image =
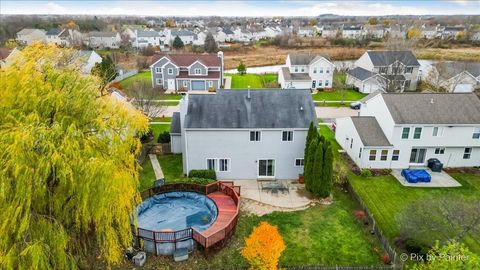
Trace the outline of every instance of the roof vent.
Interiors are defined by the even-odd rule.
[[[433,104],[435,103],[433,98],[431,98],[430,103]]]

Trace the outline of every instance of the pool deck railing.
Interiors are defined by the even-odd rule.
[[[169,184],[162,186],[149,189],[140,193],[143,200],[158,194],[177,191],[190,192],[196,192],[205,195],[214,201],[217,207],[218,213],[216,220],[209,228],[201,232],[192,227],[177,231],[153,231],[140,228],[136,228],[132,227],[134,234],[137,239],[141,239],[153,242],[155,247],[155,254],[157,254],[157,243],[174,243],[186,240],[192,238],[207,251],[214,247],[226,242],[233,234],[237,225],[240,206],[240,187],[235,185],[230,181],[219,181],[206,185],[202,185],[187,183],[181,183]]]

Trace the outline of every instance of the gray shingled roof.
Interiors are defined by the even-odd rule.
[[[93,31],[89,33],[89,36],[92,37],[116,37],[117,33],[118,32],[105,32]]]
[[[171,34],[173,37],[180,36],[178,37],[183,36],[193,36],[194,34],[193,32],[186,30],[181,30],[179,31],[172,31]]]
[[[386,66],[390,65],[396,61],[399,61],[404,64],[408,66],[420,66],[420,65],[415,56],[411,51],[369,51],[367,52],[374,66]]]
[[[370,71],[360,67],[356,67],[348,70],[347,73],[352,76],[362,81],[363,81],[375,75],[377,75],[377,73],[373,72]]]
[[[170,134],[180,134],[181,132],[180,114],[179,112],[174,112],[172,116],[172,118],[170,130]]]
[[[468,71],[472,76],[476,77],[480,76],[480,63],[470,62],[441,62],[431,65],[435,67],[439,74],[442,78],[449,79],[455,76],[464,71]]]
[[[306,53],[289,53],[290,63],[293,65],[308,65],[319,57],[323,57],[327,59],[328,61],[329,57],[325,55],[314,54]]]
[[[480,124],[480,100],[474,93],[383,93],[382,96],[396,124]]]
[[[285,81],[310,81],[311,79],[311,77],[307,74],[309,73],[290,73],[289,68],[287,67],[283,67],[281,68],[284,78]]]
[[[60,34],[61,30],[57,28],[53,28],[49,29],[46,33],[46,35],[55,35],[55,36]]]
[[[220,90],[215,94],[211,95],[205,94],[190,94],[188,101],[188,109],[184,124],[185,128],[308,128],[311,122],[316,124],[317,118],[313,101],[309,90],[288,90],[282,89],[250,90],[250,98],[247,97],[248,90]]]
[[[151,31],[137,30],[137,37],[158,37],[159,35],[160,34],[156,31]]]
[[[350,117],[357,131],[364,146],[390,146],[392,145],[386,137],[375,117],[371,116],[359,116],[355,117]]]
[[[360,102],[364,103],[369,100],[381,93],[383,92],[381,90],[377,90],[375,91],[370,93],[366,96],[361,99]]]

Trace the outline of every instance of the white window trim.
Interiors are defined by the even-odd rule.
[[[183,81],[183,87],[188,87],[188,81]]]
[[[444,155],[445,153],[446,148],[444,147],[436,147],[434,150],[434,154],[437,155]],[[438,148],[438,152],[437,154],[437,150]]]
[[[413,134],[412,139],[417,140],[423,139],[422,138],[423,128],[421,127],[414,127],[413,132]],[[415,138],[415,133],[417,132],[414,132],[418,129],[420,129],[420,136],[417,138]]]
[[[161,74],[161,67],[155,67],[155,73],[160,74]]]
[[[374,149],[370,149],[368,153],[368,161],[376,161],[377,160],[378,150]],[[373,160],[370,159],[371,156],[372,158],[372,154],[371,151],[375,151],[374,158]]]
[[[208,81],[208,87],[213,87],[213,81]]]
[[[295,165],[297,164],[297,160],[303,160],[302,164],[303,162],[304,164],[304,158],[295,158],[294,165],[294,167],[304,167],[304,165]]]
[[[410,137],[411,129],[413,128],[409,127],[402,127],[401,134],[401,139],[404,140],[408,140]],[[408,128],[408,131],[407,138],[403,138],[404,130],[404,129]]]
[[[281,135],[281,141],[284,142],[294,142],[294,131],[292,130],[282,130]],[[291,135],[292,140],[283,140],[283,134],[284,132],[291,132],[292,136]],[[288,137],[288,133],[287,133],[287,137]]]
[[[393,151],[392,149],[392,161],[399,161],[400,159],[400,150],[398,149],[394,149]],[[398,150],[398,154],[396,155],[394,154],[396,150],[397,152]],[[395,156],[397,156],[397,159],[396,160],[394,159],[393,158]]]
[[[206,162],[205,163],[206,167],[205,167],[208,171],[208,162],[209,160],[213,160],[214,162],[214,169],[212,170],[217,171],[218,163],[218,158],[206,158]]]
[[[380,150],[380,157],[379,161],[388,161],[388,156],[389,152],[388,149],[384,149]],[[381,152],[386,151],[386,155],[382,155],[384,154]],[[385,159],[382,159],[382,157],[385,157]]]
[[[168,75],[173,75],[173,68],[168,68]]]
[[[231,159],[229,158],[218,158],[218,172],[231,172]],[[227,160],[227,170],[225,171],[220,170],[221,165],[220,160]]]
[[[475,134],[479,134],[480,134],[480,128],[480,127],[475,127],[473,128],[472,139],[480,139],[480,135],[479,136],[479,138],[474,138]]]
[[[277,167],[276,159],[272,158],[261,158],[257,159],[257,178],[264,179],[275,179],[276,175],[276,171]],[[274,165],[273,176],[260,176],[259,173],[259,169],[260,169],[259,165],[261,160],[272,160],[274,161]]]
[[[258,130],[250,130],[249,133],[249,140],[250,142],[261,142],[262,138],[262,132]],[[254,140],[252,141],[251,138],[251,132],[259,132],[259,140]]]
[[[195,68],[194,71],[194,75],[202,75],[201,69],[199,68]],[[198,70],[198,74],[197,72]]]

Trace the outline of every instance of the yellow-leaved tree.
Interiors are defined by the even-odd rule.
[[[100,80],[94,76],[81,74],[75,52],[46,45],[34,44],[21,51],[9,65],[0,72],[0,269],[73,269],[86,266],[89,255],[104,260],[109,266],[120,261],[125,247],[131,244],[130,215],[139,200],[137,166],[135,157],[141,146],[138,136],[147,130],[147,120],[140,112],[113,99],[100,86]]]
[[[261,270],[270,270],[277,269],[279,259],[282,253],[285,249],[285,244],[276,226],[272,226],[267,222],[262,222],[256,227],[255,227],[249,237],[245,239],[245,246],[242,251],[242,256],[246,259],[250,266],[250,269]]]

